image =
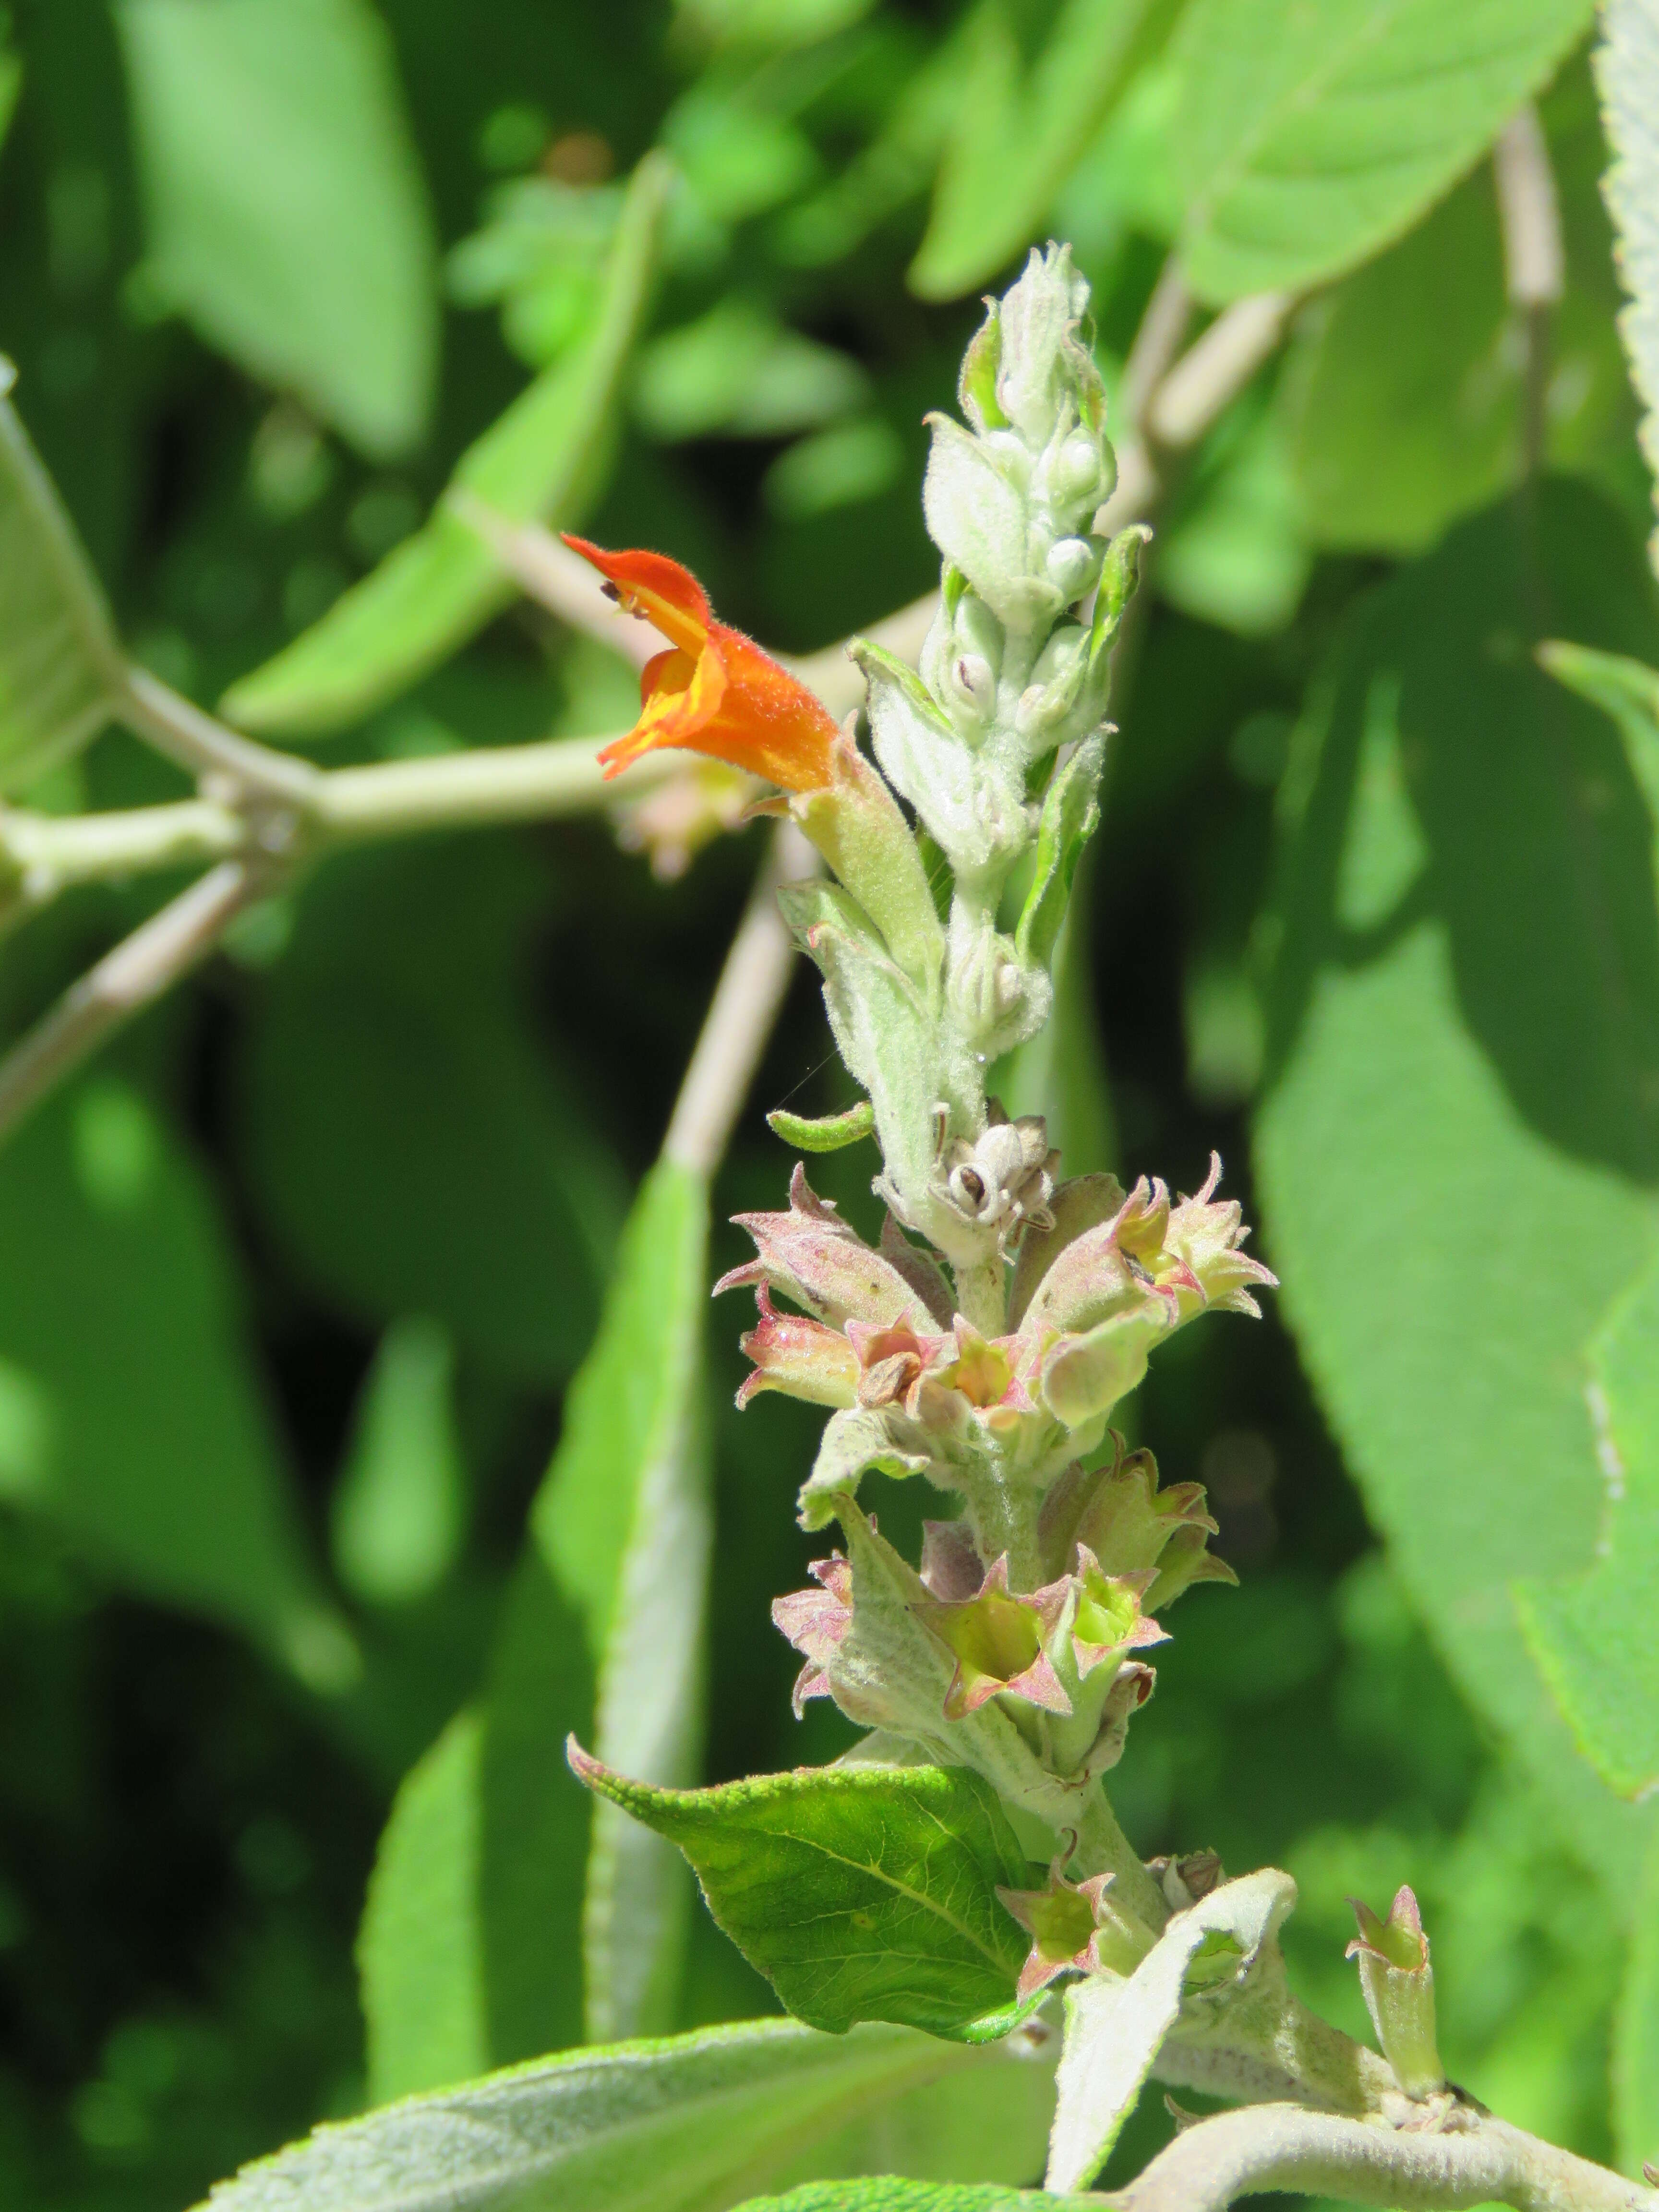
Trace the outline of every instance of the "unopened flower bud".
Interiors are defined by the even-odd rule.
[[[1352,1899],[1360,1933],[1348,1946],[1346,1956],[1357,1960],[1364,1994],[1382,2049],[1403,2092],[1419,2100],[1444,2087],[1445,2077],[1436,2045],[1434,1993],[1429,1947],[1413,1891],[1404,1884],[1397,1892],[1386,1922],[1358,1899]]]
[[[1069,605],[1091,587],[1099,573],[1101,550],[1085,538],[1073,537],[1059,539],[1048,551],[1045,566],[1048,579],[1060,592],[1064,602]]]
[[[996,429],[987,434],[979,441],[985,454],[1006,482],[1023,493],[1029,489],[1033,465],[1031,454],[1019,435],[1012,429]]]
[[[946,661],[942,674],[942,690],[946,705],[954,720],[977,726],[986,722],[996,702],[996,676],[989,662],[975,652],[957,653]]]
[[[1048,494],[1056,505],[1065,507],[1095,507],[1109,493],[1113,473],[1106,451],[1094,434],[1081,428],[1073,431],[1062,442],[1050,460],[1046,473]]]

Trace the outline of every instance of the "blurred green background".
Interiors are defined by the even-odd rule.
[[[1377,230],[1300,274],[1289,337],[1170,483],[1066,974],[1063,1049],[1018,1103],[1050,1110],[1067,1165],[1197,1186],[1213,1146],[1285,1288],[1258,1328],[1221,1318],[1161,1353],[1133,1410],[1169,1480],[1202,1480],[1243,1587],[1189,1596],[1112,1792],[1138,1844],[1287,1866],[1303,1887],[1285,1946],[1303,1992],[1359,2033],[1344,1898],[1416,1884],[1434,1943],[1448,2066],[1504,2115],[1603,2159],[1659,2154],[1659,1923],[1644,1770],[1595,1753],[1560,1621],[1597,1613],[1572,1576],[1648,1573],[1603,1536],[1603,1480],[1584,1390],[1607,1316],[1653,1259],[1659,1162],[1659,939],[1642,757],[1529,663],[1540,635],[1659,659],[1645,477],[1622,355],[1585,9],[1528,3],[1522,75]],[[380,2094],[580,2039],[575,1913],[589,1815],[556,1751],[592,1698],[580,1625],[527,1579],[524,1531],[616,1253],[761,854],[757,830],[722,838],[666,878],[599,818],[419,841],[338,860],[241,921],[221,957],[66,1088],[0,1157],[0,2199],[54,2212],[177,2212],[240,2162]],[[781,650],[823,647],[937,582],[917,500],[927,408],[948,406],[978,300],[1041,237],[1066,237],[1095,287],[1099,358],[1115,380],[1173,241],[1210,271],[1201,314],[1260,280],[1221,270],[1193,179],[1205,56],[1225,28],[1285,41],[1294,10],[1261,0],[23,0],[4,15],[10,125],[0,161],[0,344],[18,363],[17,401],[140,659],[204,704],[282,650],[417,530],[461,453],[592,330],[628,173],[656,144],[676,161],[653,307],[586,468],[581,526],[605,544],[657,545],[695,567],[724,616]],[[520,1982],[491,1968],[458,2042],[391,2005],[370,2081],[354,1946],[398,1786],[480,1692],[516,1717],[542,1780],[490,1808],[471,1881],[535,1924]],[[703,1764],[710,1780],[832,1756],[847,1733],[827,1705],[789,1717],[793,1657],[767,1617],[810,1555],[791,1514],[817,1423],[775,1397],[737,1416],[741,1300],[714,1308],[707,1352],[717,1511]],[[328,766],[625,727],[634,679],[605,649],[518,605],[425,678],[307,744]],[[1538,89],[1568,252],[1545,412],[1552,481],[1524,483],[1524,329],[1508,301],[1488,144],[1509,106]],[[799,975],[714,1197],[715,1217],[780,1202],[789,1163],[762,1115],[842,1105],[816,988]],[[143,883],[66,898],[6,944],[0,1019],[15,1033],[159,896]],[[115,732],[26,795],[58,813],[173,796],[178,778]],[[682,2026],[769,2009],[771,1995],[699,1914],[675,2013]],[[869,1156],[850,1152],[813,1176],[870,1229]],[[880,1485],[884,1528],[913,1534],[927,1501]],[[1149,2106],[1119,2157],[1132,2167],[1167,2122]]]

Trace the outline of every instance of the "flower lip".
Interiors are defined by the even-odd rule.
[[[564,544],[582,556],[607,579],[607,592],[624,611],[647,619],[682,651],[696,656],[705,644],[714,617],[706,592],[690,572],[668,556],[642,548],[612,552],[569,532],[562,533]]]
[[[609,778],[647,751],[682,746],[728,762],[793,793],[829,787],[836,779],[838,726],[816,696],[748,637],[715,620],[707,595],[691,574],[668,556],[642,549],[611,551],[567,533],[565,542],[603,574],[620,605],[648,620],[670,641],[669,650],[653,658],[641,672],[641,712],[633,730],[601,750],[599,757]]]

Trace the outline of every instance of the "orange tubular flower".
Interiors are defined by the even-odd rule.
[[[791,792],[816,791],[831,783],[837,725],[817,697],[745,635],[715,621],[704,590],[687,570],[665,556],[640,549],[611,553],[567,532],[564,542],[606,576],[622,607],[647,618],[671,642],[641,672],[641,714],[633,731],[605,748],[599,756],[609,778],[648,751],[665,747],[688,748],[727,762]]]

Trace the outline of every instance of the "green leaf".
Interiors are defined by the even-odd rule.
[[[369,1604],[404,1603],[428,1594],[452,1568],[464,1533],[465,1479],[452,1404],[453,1349],[441,1323],[411,1316],[386,1330],[360,1400],[352,1444],[332,1502],[332,1551],[337,1571],[344,1586]]]
[[[606,1752],[669,1785],[693,1778],[701,1740],[702,1637],[710,1525],[700,1347],[707,1285],[708,1194],[697,1177],[663,1162],[642,1185],[622,1240],[597,1339],[567,1396],[561,1441],[531,1516],[531,1535],[507,1598],[479,1714],[465,1722],[467,1750],[447,1737],[404,1788],[382,1841],[362,1938],[363,1996],[379,2096],[453,2081],[458,2053],[477,2052],[475,2069],[577,2041],[586,2028],[672,2019],[690,1884],[676,1853],[607,1807],[595,1818],[563,1761],[565,1734],[593,1729]],[[428,2016],[415,2027],[404,2012],[410,1990],[428,1990]]]
[[[213,2193],[214,2212],[713,2212],[798,2161],[800,2142],[951,2075],[977,2081],[1030,2063],[1009,2053],[952,2045],[901,2027],[867,2026],[833,2039],[787,2021],[766,2021],[540,2061],[446,2094],[410,2100],[348,2124],[321,2128],[312,2137],[246,2169]]]
[[[1591,20],[1591,0],[1477,0],[1450,9],[1441,0],[1194,0],[1177,29],[1173,51],[1186,75],[1177,121],[1177,161],[1188,197],[1181,248],[1186,275],[1200,298],[1217,305],[1268,288],[1306,289],[1344,271],[1401,234],[1485,151],[1512,111],[1547,81]]]
[[[495,1373],[539,1387],[563,1381],[585,1350],[622,1209],[621,1173],[592,1130],[574,1090],[527,1029],[519,952],[547,893],[544,876],[523,854],[461,840],[445,846],[375,853],[339,860],[307,888],[290,943],[252,1024],[243,1075],[243,1139],[251,1185],[264,1220],[305,1283],[371,1332],[414,1312],[441,1321],[465,1356]]]
[[[611,1772],[572,1743],[571,1763],[589,1786],[680,1847],[695,1867],[714,1916],[799,2019],[837,2034],[860,2021],[891,2020],[954,2039],[982,2040],[1006,2033],[1018,2016],[1012,1993],[1027,1945],[995,1888],[1025,1885],[1030,1870],[992,1790],[964,1768],[807,1769],[693,1791],[658,1790]]]
[[[398,547],[291,646],[231,688],[222,704],[226,715],[252,729],[318,736],[344,727],[402,692],[470,641],[514,596],[514,588],[478,535],[441,501],[423,529]],[[574,521],[598,489],[606,467],[616,396],[648,301],[671,172],[660,156],[651,155],[635,171],[617,232],[599,310],[590,334],[527,389],[463,458],[451,483],[514,520]]]
[[[489,2064],[489,2025],[483,1984],[479,1893],[482,1732],[477,1713],[459,1715],[401,1784],[377,1853],[358,1940],[357,1958],[367,2034],[369,2102],[378,2106],[418,2090],[444,2087],[483,2074]]]
[[[702,1732],[702,1640],[713,1517],[701,1352],[708,1289],[708,1194],[702,1178],[665,1158],[643,1184],[624,1237],[599,1341],[570,1392],[561,1445],[532,1517],[533,1532],[566,1597],[584,1613],[598,1674],[593,1738],[600,1755],[650,1783],[673,1787],[695,1779]],[[678,1856],[609,1804],[595,1808],[583,1919],[587,2036],[596,2041],[659,2027],[672,2021],[691,1893]]]
[[[1586,1754],[1611,1786],[1626,1797],[1642,1798],[1659,1784],[1659,1267],[1656,1267],[1619,1300],[1589,1352],[1589,1399],[1608,1486],[1606,1520],[1594,1569],[1570,1583],[1524,1584],[1518,1599],[1530,1647]]]
[[[0,1154],[0,1495],[58,1527],[118,1587],[240,1630],[318,1687],[338,1688],[356,1668],[356,1653],[345,1626],[323,1601],[307,1555],[297,1503],[263,1388],[250,1363],[234,1253],[204,1176],[142,1097],[123,1081],[101,1076],[54,1102]]]
[[[1319,545],[1411,553],[1427,549],[1450,522],[1519,483],[1523,470],[1524,355],[1507,294],[1497,198],[1491,171],[1483,164],[1400,243],[1358,270],[1302,320],[1282,388],[1303,526]],[[1557,403],[1547,412],[1546,452],[1556,465],[1595,475],[1622,493],[1628,480],[1630,399],[1625,363],[1610,323],[1613,301],[1605,213],[1595,179],[1601,153],[1592,120],[1568,94],[1545,110],[1564,234],[1567,286],[1551,325],[1551,372]]]
[[[851,27],[870,12],[874,0],[681,0],[681,13],[709,36],[785,49],[818,41]]]
[[[1047,2192],[1012,2191],[991,2185],[940,2185],[879,2176],[852,2181],[816,2183],[792,2191],[783,2197],[751,2200],[738,2212],[1018,2212],[1018,2208],[1029,2208],[1029,2212],[1067,2212],[1067,2207],[1085,2202]]]
[[[1176,1917],[1130,1977],[1095,1973],[1066,1989],[1065,2041],[1057,2078],[1058,2095],[1046,2185],[1056,2191],[1086,2186],[1103,2166],[1170,2032],[1176,2026],[1195,1956],[1208,1948],[1237,1961],[1227,1978],[1234,1987],[1246,1982],[1263,1947],[1272,1942],[1297,1899],[1296,1885],[1288,1875],[1270,1868],[1221,1886]]]
[[[720,433],[738,437],[775,438],[817,426],[856,410],[868,397],[868,379],[851,356],[784,327],[769,311],[735,294],[724,299],[697,320],[654,338],[640,357],[635,386],[635,409],[646,430],[660,441],[677,441]]]
[[[1652,653],[1659,640],[1650,583],[1622,525],[1584,486],[1545,483],[1533,532],[1517,511],[1499,508],[1464,526],[1362,613],[1313,696],[1288,771],[1281,887],[1266,941],[1278,945],[1268,996],[1271,1068],[1255,1133],[1266,1242],[1307,1370],[1396,1564],[1466,1692],[1510,1738],[1589,1856],[1607,1868],[1625,1863],[1640,1831],[1577,1755],[1525,1653],[1508,1585],[1591,1565],[1605,1488],[1583,1389],[1587,1347],[1612,1295],[1645,1266],[1659,1220],[1652,1190],[1659,1160],[1659,993],[1651,823],[1613,729],[1533,666],[1528,641],[1538,627],[1565,628],[1608,648]]]
[[[1547,641],[1538,648],[1537,659],[1551,675],[1610,715],[1623,734],[1630,764],[1646,799],[1656,831],[1659,834],[1659,672],[1638,659],[1560,641]]]
[[[416,446],[428,432],[435,392],[439,337],[435,234],[386,29],[368,0],[122,0],[116,11],[131,82],[136,149],[148,215],[149,287],[159,300],[187,318],[203,337],[266,383],[292,392],[373,459],[391,459]]]
[[[981,0],[971,22],[968,78],[938,178],[927,230],[908,275],[911,286],[926,299],[950,299],[972,290],[1005,266],[1039,231],[1057,191],[1084,152],[1113,101],[1167,28],[1172,11],[1166,0],[1061,0],[1038,52],[1029,55],[1021,46],[1020,21],[1030,12],[1006,0]]]
[[[775,2191],[830,2176],[901,2175],[930,2182],[1028,2185],[1042,2172],[1054,2107],[1054,2069],[1060,2038],[1044,2030],[985,2045],[942,2045],[950,2051],[1005,2055],[1011,2063],[955,2070],[860,2114],[831,2135],[815,2137],[766,2179]]]
[[[99,583],[56,491],[8,397],[16,379],[14,368],[0,358],[0,792],[15,793],[88,744],[110,719],[112,700],[123,683],[123,660]]]
[[[1412,552],[1426,549],[1454,517],[1485,504],[1514,480],[1521,459],[1519,358],[1502,344],[1509,318],[1496,200],[1489,173],[1468,179],[1400,244],[1359,270],[1334,293],[1294,364],[1293,458],[1297,483],[1310,532],[1322,545]]]
[[[1632,376],[1644,410],[1640,437],[1650,470],[1659,480],[1659,32],[1645,0],[1607,0],[1601,15],[1603,35],[1594,57],[1606,132],[1614,156],[1604,185],[1618,237],[1617,265],[1630,302],[1618,320],[1629,359]]]
[[[1645,1874],[1633,1917],[1623,1986],[1614,2027],[1613,2062],[1614,2124],[1620,2166],[1632,2175],[1659,2161],[1659,1840],[1650,1845]]]
[[[798,1116],[780,1108],[767,1115],[768,1126],[787,1146],[818,1154],[840,1151],[874,1133],[874,1109],[868,1099],[862,1099],[839,1115],[815,1120]]]
[[[1016,942],[1022,959],[1047,966],[1051,963],[1070,901],[1081,854],[1101,818],[1097,793],[1104,753],[1104,738],[1097,732],[1080,744],[1049,783],[1040,817],[1032,881],[1018,925]]]

